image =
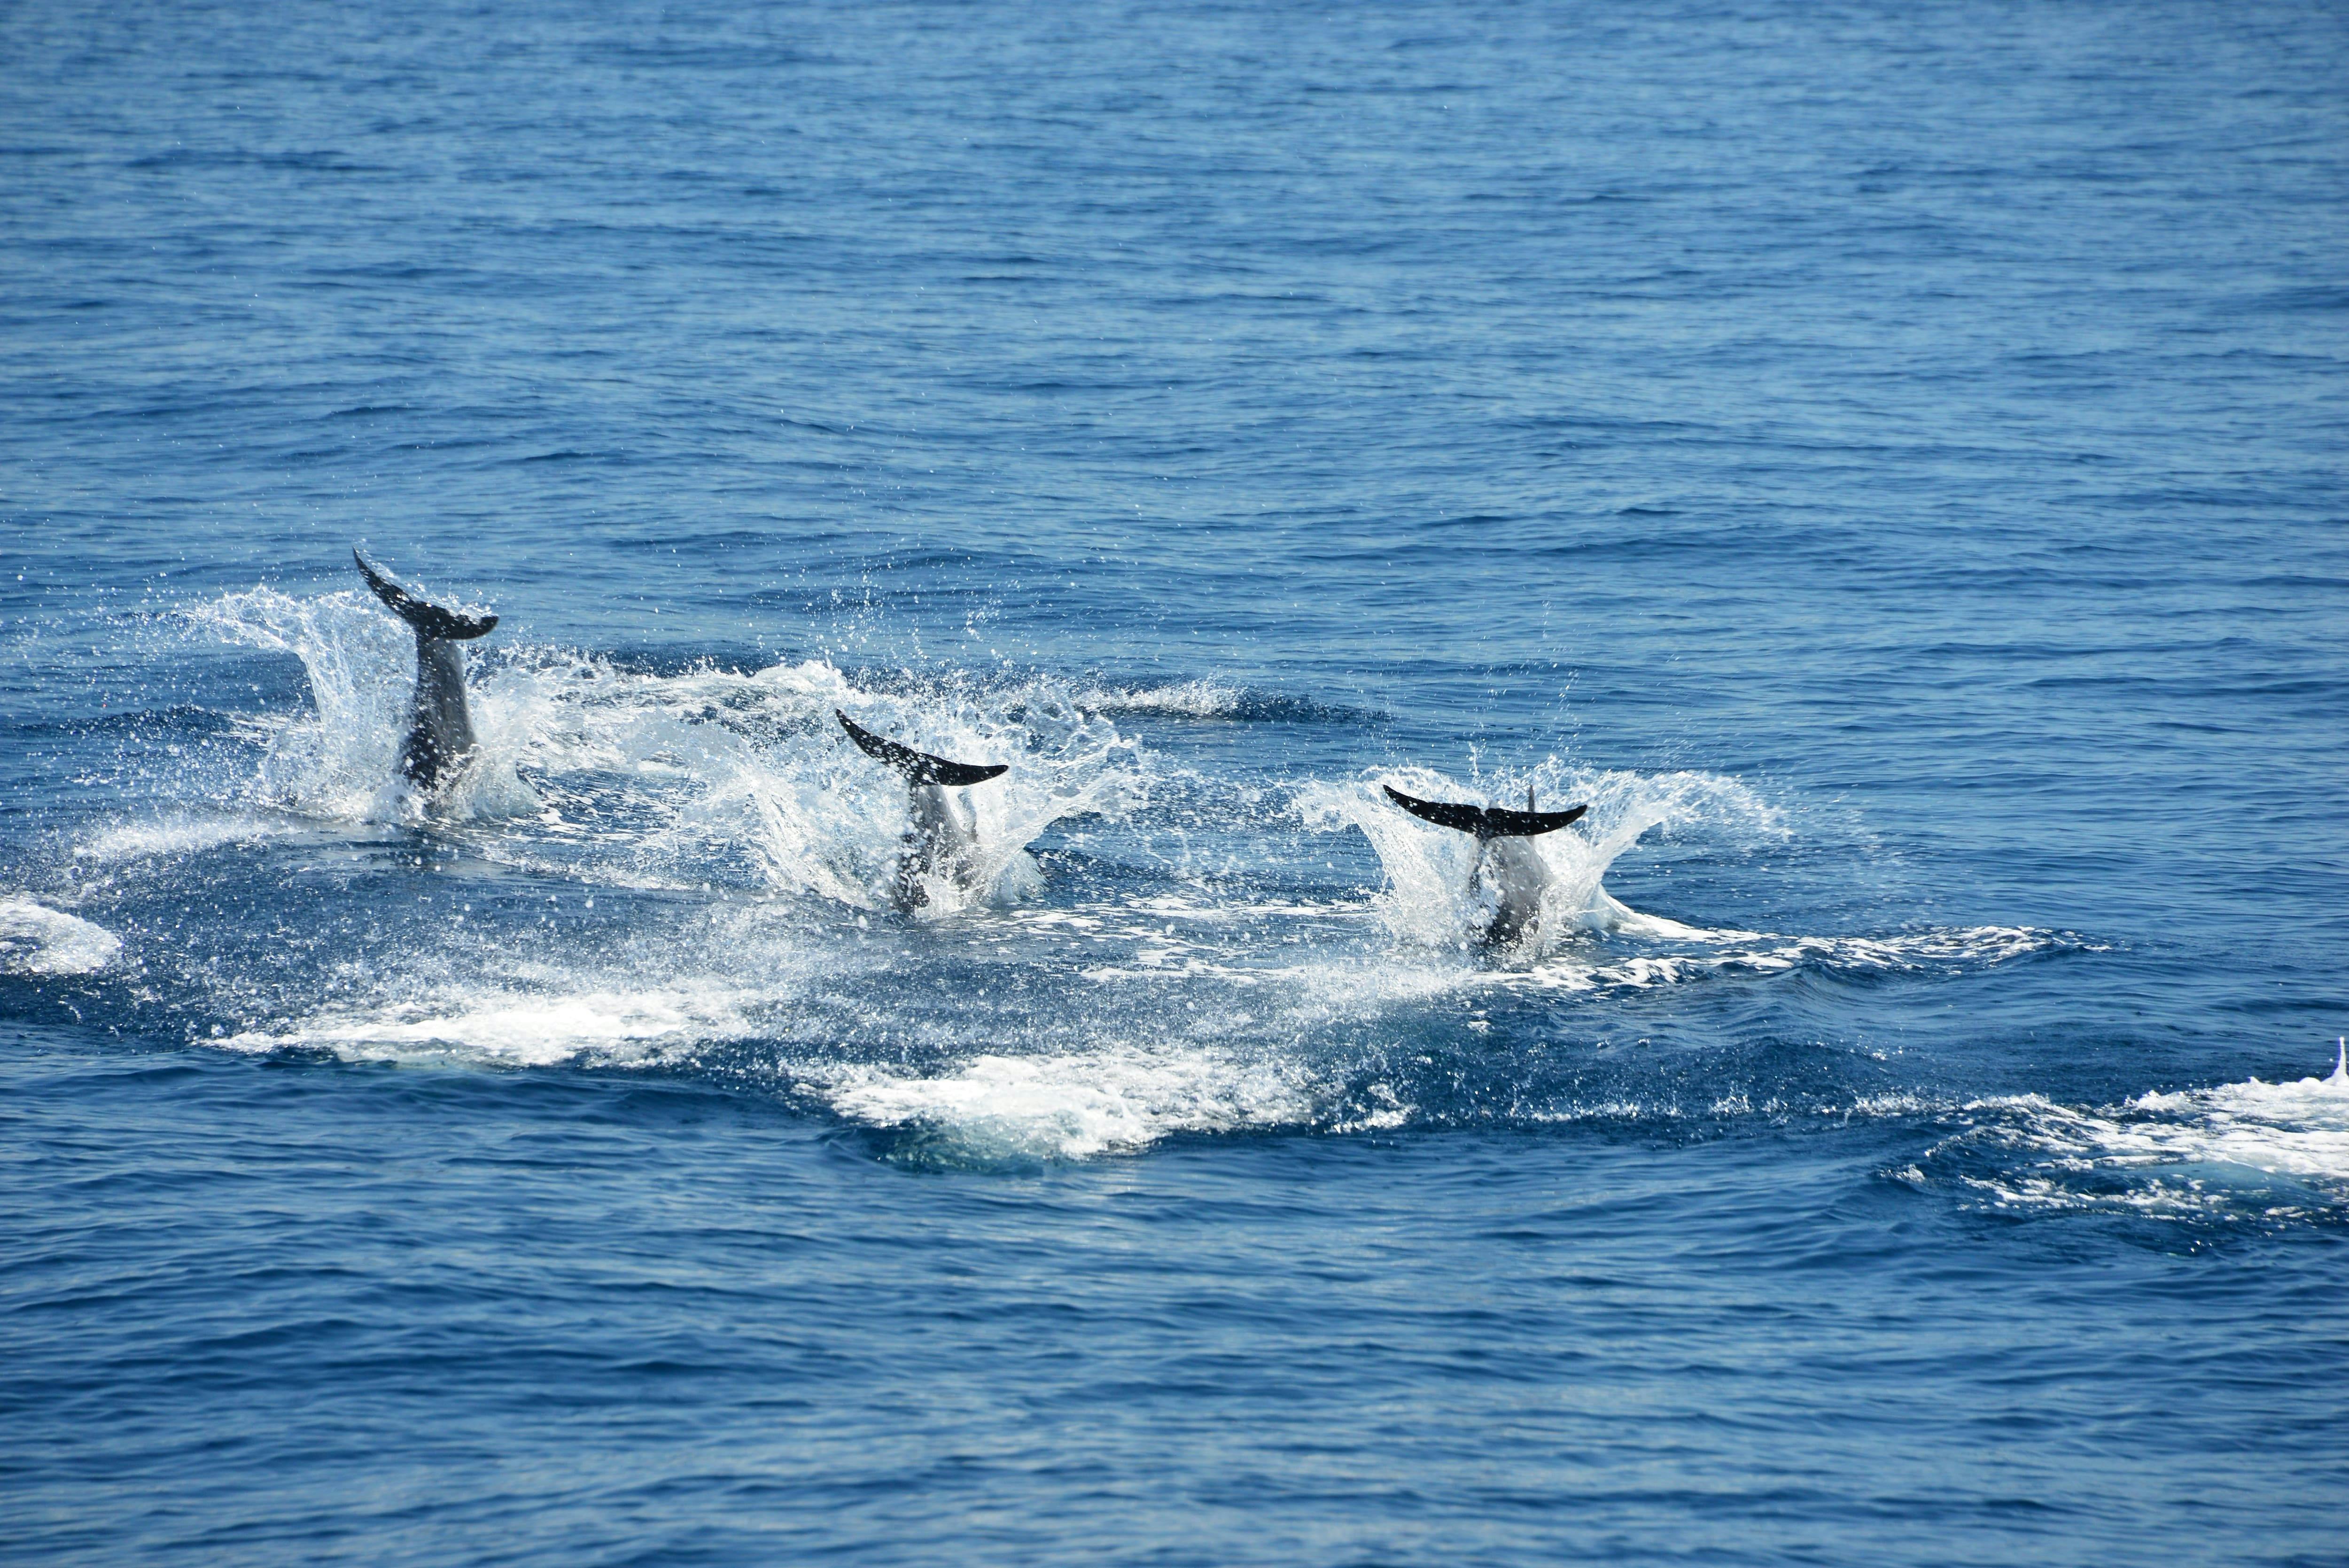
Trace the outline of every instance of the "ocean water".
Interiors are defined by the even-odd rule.
[[[78,5],[26,0],[0,17],[0,1559],[37,1563],[2349,1563],[2349,17],[2329,4],[1435,5]],[[412,654],[349,566],[357,542],[412,583],[502,617],[471,655],[476,759],[429,799],[395,782]],[[980,864],[911,915],[890,905],[905,795],[841,736],[832,714],[1009,774],[973,791]],[[1540,846],[1555,882],[1528,943],[1481,950],[1470,843],[1386,805],[1381,786],[1591,810]]]

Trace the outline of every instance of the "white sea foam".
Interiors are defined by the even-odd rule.
[[[0,973],[33,975],[77,975],[103,971],[119,954],[122,945],[118,936],[89,922],[49,907],[22,895],[0,896]]]
[[[2068,1107],[2033,1094],[1968,1100],[1956,1114],[1970,1125],[1932,1151],[1924,1167],[1994,1152],[2002,1169],[1961,1174],[1960,1180],[1998,1207],[2026,1209],[2120,1208],[2153,1214],[2279,1212],[2311,1207],[2349,1208],[2349,1047],[2342,1047],[2332,1076],[2270,1085],[2255,1078],[2209,1088],[2145,1094],[2119,1106]],[[2284,1180],[2281,1193],[2271,1178]]]
[[[1108,1046],[1083,1053],[1015,1057],[982,1053],[937,1074],[916,1075],[873,1064],[811,1071],[811,1081],[839,1115],[882,1128],[916,1128],[943,1133],[964,1155],[980,1161],[1022,1158],[1068,1159],[1138,1150],[1181,1132],[1220,1132],[1301,1123],[1314,1113],[1313,1088],[1296,1066],[1274,1057],[1251,1059],[1215,1049]]]
[[[220,815],[182,815],[118,824],[98,832],[74,847],[76,859],[101,865],[201,851],[231,844],[253,842],[287,832],[287,823],[245,813]]]
[[[1702,929],[1629,910],[1612,935],[1668,950],[1625,953],[1622,943],[1571,942],[1525,966],[1483,962],[1450,947],[1361,947],[1361,927],[1382,923],[1387,912],[1381,903],[1257,900],[1237,903],[1164,895],[1143,901],[1017,912],[1006,916],[1036,942],[1039,961],[1071,962],[1095,982],[1203,980],[1243,987],[1284,985],[1387,1008],[1454,993],[1636,990],[1689,983],[1721,975],[1776,973],[1808,965],[1850,969],[1916,970],[1952,965],[1986,965],[2039,952],[2085,945],[2066,933],[2016,927],[1930,928],[1883,937],[1788,937],[1728,929]]]
[[[1948,965],[1985,965],[2053,949],[2102,950],[2068,934],[2044,929],[2012,927],[1931,928],[1884,937],[1788,937],[1762,933],[1693,927],[1627,910],[1617,934],[1683,945],[1690,950],[1613,957],[1568,950],[1553,954],[1526,970],[1496,970],[1496,982],[1575,991],[1674,985],[1724,973],[1773,974],[1813,964],[1845,969],[1911,970]]]
[[[596,988],[546,992],[517,988],[450,989],[414,1001],[326,1009],[305,1018],[222,1036],[212,1042],[229,1049],[261,1052],[302,1048],[328,1050],[348,1060],[469,1059],[514,1066],[551,1066],[586,1058],[610,1065],[642,1064],[749,1031],[738,999],[700,985],[661,989]]]
[[[892,987],[894,944],[812,954],[803,933],[756,910],[719,918],[665,946],[609,964],[503,960],[471,948],[412,957],[398,975],[371,975],[347,997],[307,1015],[216,1035],[211,1043],[239,1051],[326,1050],[345,1059],[544,1068],[571,1063],[611,1068],[704,1063],[713,1050],[730,1051],[729,1067],[822,1104],[850,1123],[927,1135],[929,1149],[971,1163],[1071,1159],[1142,1149],[1175,1134],[1302,1124],[1313,1119],[1322,1099],[1288,1041],[1327,1019],[1329,1006],[1362,1006],[1358,988],[1341,987],[1337,997],[1300,993],[1253,1009],[1098,1002],[1074,1018],[1048,1008],[1004,1030],[945,1015],[927,990]],[[832,1043],[843,1035],[881,1042],[882,1059],[842,1059]],[[1392,1096],[1365,1111],[1361,1125],[1385,1125],[1409,1111]]]
[[[489,944],[453,923],[382,969],[374,956],[347,965],[331,1006],[228,1033],[219,1043],[241,1050],[324,1049],[352,1059],[472,1061],[492,1066],[688,1066],[774,1085],[853,1123],[909,1134],[922,1156],[978,1164],[1136,1150],[1174,1135],[1302,1126],[1356,1131],[1400,1126],[1419,1115],[1413,1088],[1387,1075],[1392,1026],[1506,988],[1543,983],[1540,975],[1362,939],[1377,920],[1369,904],[1256,901],[1241,919],[1208,898],[1168,894],[1140,901],[1017,911],[931,933],[814,921],[791,900],[703,912],[668,932],[643,932],[601,959],[547,936],[528,954]],[[1785,1113],[1779,1100],[1733,1086],[1694,1097],[1617,1092],[1590,1100],[1516,1102],[1512,1118],[1575,1121]],[[1659,960],[1626,959],[1592,970],[1588,985],[1663,983]],[[1844,1114],[1890,1114],[1862,1104]]]
[[[2127,1108],[2137,1114],[2100,1137],[2101,1146],[2114,1157],[2150,1163],[2174,1161],[2235,1165],[2278,1173],[2349,1183],[2349,1043],[2338,1044],[2335,1068],[2326,1078],[2308,1077],[2288,1083],[2267,1084],[2256,1078],[2208,1089],[2142,1095]]]

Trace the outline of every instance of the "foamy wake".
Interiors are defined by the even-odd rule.
[[[22,896],[0,896],[0,973],[26,975],[57,976],[92,974],[106,968],[121,951],[120,939],[99,926]]]
[[[1171,1136],[1299,1124],[1311,1119],[1317,1102],[1307,1073],[1278,1054],[1253,1057],[1211,1042],[1174,1040],[1161,1046],[1106,1045],[1095,1049],[1015,1055],[981,1051],[936,1062],[928,1069],[803,1056],[761,1031],[768,1005],[723,987],[702,984],[645,990],[618,985],[563,995],[492,987],[425,997],[410,1003],[327,1010],[303,1020],[220,1035],[211,1043],[239,1051],[322,1050],[346,1060],[543,1068],[565,1064],[625,1068],[698,1064],[714,1048],[747,1039],[760,1040],[758,1077],[822,1103],[845,1120],[878,1129],[925,1132],[959,1159],[981,1165],[1008,1160],[1071,1159],[1143,1149]]]
[[[306,1018],[222,1035],[212,1043],[241,1051],[324,1050],[347,1060],[412,1062],[454,1058],[487,1066],[546,1067],[579,1062],[605,1066],[657,1066],[711,1043],[751,1032],[738,997],[702,985],[659,989],[606,988],[569,991],[515,988],[446,992],[409,1002],[322,1011]]]
[[[1212,1045],[1108,1046],[1091,1050],[1019,1055],[982,1052],[936,1064],[932,1070],[804,1057],[770,1042],[758,1077],[823,1104],[844,1120],[885,1130],[922,1132],[958,1160],[979,1165],[1022,1160],[1061,1160],[1138,1150],[1177,1134],[1222,1132],[1300,1124],[1312,1119],[1317,1100],[1307,1073],[1276,1055],[1255,1058]],[[486,1067],[547,1068],[568,1064],[622,1068],[688,1065],[730,1042],[758,1037],[757,1006],[698,986],[649,991],[617,988],[558,996],[515,991],[427,1000],[402,1006],[326,1012],[298,1022],[223,1035],[211,1043],[240,1051],[322,1050],[346,1060],[402,1063],[460,1062]]]
[[[353,968],[363,990],[299,1016],[222,1029],[213,1043],[243,1051],[323,1050],[347,1060],[471,1063],[494,1068],[672,1068],[770,1086],[851,1123],[904,1136],[919,1158],[978,1165],[1139,1151],[1173,1137],[1309,1127],[1339,1131],[1402,1126],[1422,1114],[1407,1062],[1391,1078],[1386,1054],[1397,1026],[1417,1034],[1428,1010],[1470,1009],[1461,1024],[1471,1039],[1489,1027],[1479,997],[1538,977],[1361,943],[1281,940],[1282,925],[1326,934],[1373,924],[1367,906],[1266,903],[1237,927],[1207,906],[1164,896],[1138,905],[1019,911],[947,938],[802,927],[780,904],[731,911],[598,963],[554,944],[536,957],[480,947],[456,934],[389,973]],[[1511,1092],[1513,1118],[1537,1121],[1763,1115],[1981,1116],[1983,1106],[1931,1108],[1897,1095],[1849,1105],[1777,1101],[1732,1087],[1695,1097],[1615,1092],[1591,1103]],[[2014,1102],[1992,1118],[2016,1138],[2095,1121],[2042,1101]],[[1937,954],[2003,952],[2009,942],[1995,934],[1971,945],[1931,933],[1914,944]],[[2300,1089],[2212,1091],[2219,1108]],[[1661,983],[1635,959],[1618,961],[1620,984]],[[1007,971],[996,956],[1009,930],[1021,933],[1019,961]],[[1004,983],[1026,994],[1010,1012],[983,1000]]]
[[[1807,967],[1896,973],[1982,967],[2044,952],[2096,949],[2073,934],[2028,927],[1930,928],[1880,937],[1789,937],[1738,930],[1700,928],[1622,908],[1610,943],[1569,943],[1527,965],[1492,964],[1454,948],[1364,946],[1363,933],[1382,923],[1387,913],[1381,903],[1260,900],[1240,904],[1163,895],[1145,900],[1011,912],[1003,916],[1034,944],[1039,957],[1070,964],[1096,982],[1204,980],[1247,987],[1282,981],[1318,987],[1340,985],[1350,995],[1392,1006],[1449,994],[1545,991],[1583,993],[1668,986],[1735,974],[1766,975]]]
[[[2343,1044],[2332,1075],[2272,1085],[2254,1078],[2209,1088],[2147,1094],[2115,1108],[2064,1107],[2038,1096],[2000,1097],[1968,1102],[1958,1113],[1969,1124],[1907,1173],[1920,1181],[1944,1163],[1961,1166],[1959,1180],[1998,1208],[2022,1211],[2114,1207],[2157,1215],[2294,1212],[2313,1208],[2349,1209],[2349,1044]],[[1987,1173],[1961,1170],[1986,1152],[2002,1156]]]

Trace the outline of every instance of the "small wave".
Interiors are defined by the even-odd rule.
[[[121,951],[120,938],[91,923],[50,908],[25,896],[0,897],[0,973],[50,976],[88,975],[105,969]]]
[[[1969,1100],[1957,1113],[1967,1124],[1902,1174],[1920,1183],[1947,1176],[1995,1209],[2025,1212],[2116,1210],[2159,1217],[2275,1217],[2349,1209],[2349,1044],[2344,1044],[2331,1077],[2270,1085],[2255,1078],[2209,1088],[2142,1095],[2119,1106],[2077,1109],[2032,1095]]]
[[[928,1077],[872,1064],[818,1070],[811,1085],[838,1115],[877,1128],[925,1134],[926,1156],[987,1164],[1038,1160],[1067,1160],[1141,1150],[1176,1134],[1227,1132],[1301,1124],[1313,1116],[1316,1096],[1295,1064],[1198,1049],[1123,1047],[1081,1053],[1021,1057],[982,1054]]]

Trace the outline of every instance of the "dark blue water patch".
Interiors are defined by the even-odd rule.
[[[2349,287],[2332,287],[2313,286],[2275,291],[2259,300],[2259,307],[2295,312],[2326,312],[2349,309]]]

